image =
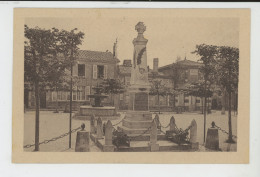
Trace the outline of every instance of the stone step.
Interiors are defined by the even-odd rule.
[[[136,121],[141,120],[151,120],[152,122],[152,113],[145,111],[146,112],[140,111],[133,111],[135,112],[131,111],[127,111],[125,115],[126,120],[127,119],[134,120],[138,120]]]
[[[141,134],[145,133],[146,134],[150,134],[150,130],[147,130],[147,128],[139,129],[134,129],[123,126],[119,126],[116,128],[120,131],[122,131],[128,135],[135,134]],[[158,129],[158,134],[160,134],[160,132]]]
[[[129,134],[128,136],[131,140],[132,141],[148,141],[150,140],[150,136],[149,134],[145,134],[141,136],[137,136],[140,134]],[[158,142],[160,140],[167,140],[166,136],[162,134],[158,134],[157,137]]]
[[[151,120],[146,120],[140,121],[129,119],[124,119],[122,123],[122,125],[128,128],[135,129],[146,129],[150,127],[152,122]]]
[[[123,146],[121,147],[116,148],[116,151],[121,152],[147,152],[151,151],[151,150],[148,144],[149,144],[149,141],[131,141],[130,143],[130,147]],[[179,145],[170,141],[164,140],[160,141],[157,141],[157,144],[159,144],[159,151],[174,151],[178,152],[183,151],[195,151],[191,149],[191,145],[189,144],[185,144]]]

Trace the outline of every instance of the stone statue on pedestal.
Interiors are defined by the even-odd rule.
[[[133,41],[134,49],[133,60],[133,64],[131,74],[131,85],[139,86],[142,87],[142,86],[146,87],[149,85],[148,78],[147,58],[146,47],[148,40],[144,38],[143,34],[146,29],[146,27],[143,22],[139,22],[135,27],[135,31],[136,29],[138,33],[138,35]]]

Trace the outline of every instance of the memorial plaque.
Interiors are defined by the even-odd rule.
[[[135,98],[135,106],[134,104],[135,110],[143,111],[147,111],[148,109],[148,94],[146,93],[136,93]]]

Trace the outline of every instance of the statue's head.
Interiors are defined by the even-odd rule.
[[[143,34],[144,32],[145,30],[146,32],[146,27],[143,22],[137,22],[139,23],[135,26],[135,30],[137,30],[138,34]]]

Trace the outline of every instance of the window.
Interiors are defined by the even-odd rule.
[[[185,99],[184,102],[185,103],[189,103],[189,99]]]
[[[122,102],[123,98],[123,94],[120,94],[120,99]]]
[[[85,94],[86,92],[86,97],[85,95],[86,100],[90,100],[88,96],[89,94],[90,96],[90,86],[86,86],[85,88],[86,90]]]
[[[59,100],[63,100],[61,99],[62,93],[61,91],[60,91],[58,91],[58,94],[57,99]]]
[[[129,103],[129,95],[126,95],[125,99],[125,103]]]
[[[104,65],[97,65],[97,77],[103,79],[104,77]]]
[[[70,100],[70,92],[67,92],[67,100]]]
[[[130,77],[125,77],[125,83],[127,86],[130,85]]]
[[[55,101],[57,100],[57,92],[52,92],[52,100]]]
[[[69,94],[69,92],[59,91],[58,92],[54,91],[53,93],[52,91],[52,100],[54,101],[58,101],[56,100],[61,101],[65,101],[70,99]]]
[[[97,65],[93,65],[93,79],[97,79]]]
[[[66,92],[62,92],[61,96],[61,100],[64,100],[65,102],[66,98]]]
[[[77,91],[77,100],[85,100],[85,86],[78,86]]]
[[[200,103],[200,100],[198,99],[197,98],[196,103]]]
[[[85,76],[85,64],[78,64],[78,76]]]
[[[73,91],[72,96],[72,100],[76,100],[77,98],[77,92],[75,91]]]

